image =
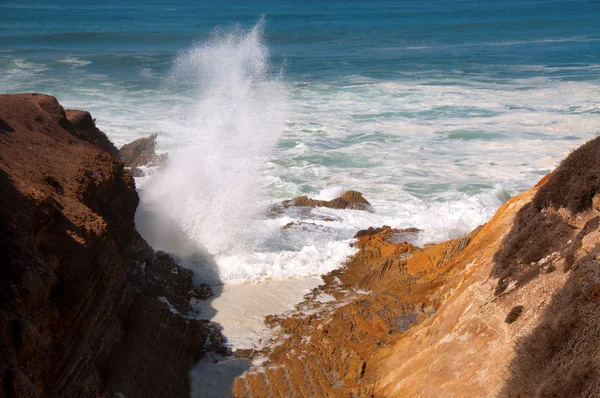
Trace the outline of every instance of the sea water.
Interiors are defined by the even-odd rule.
[[[459,237],[488,220],[506,199],[532,186],[572,150],[600,132],[600,3],[596,1],[525,0],[521,1],[387,1],[295,2],[290,0],[201,2],[188,0],[139,2],[128,0],[95,2],[6,0],[0,3],[0,92],[41,92],[55,95],[65,107],[89,110],[116,146],[158,132],[158,151],[170,153],[170,166],[137,180],[141,201],[136,223],[151,245],[170,252],[196,272],[196,281],[214,284],[217,298],[196,307],[199,316],[212,317],[222,324],[233,348],[259,346],[265,335],[259,320],[269,313],[287,311],[309,289],[319,284],[317,276],[339,267],[356,250],[349,246],[356,231],[371,226],[418,227],[417,245]],[[270,205],[300,195],[330,200],[348,189],[361,191],[371,203],[375,212],[324,209],[269,216]],[[280,229],[294,220],[306,223],[296,228]],[[244,285],[250,282],[264,282],[258,290]]]

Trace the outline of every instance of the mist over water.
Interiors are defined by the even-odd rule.
[[[264,190],[261,186],[261,171],[264,167],[265,159],[275,148],[289,114],[288,89],[280,74],[270,74],[269,53],[263,38],[264,21],[260,20],[249,32],[238,27],[215,32],[210,39],[178,56],[166,80],[168,90],[185,92],[187,100],[176,109],[172,122],[171,138],[175,147],[170,151],[171,163],[165,170],[152,178],[144,188],[143,201],[176,223],[190,239],[207,249],[213,255],[251,250],[263,240],[262,224],[258,221]]]

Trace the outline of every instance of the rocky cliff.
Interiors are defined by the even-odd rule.
[[[267,359],[235,380],[234,393],[237,397],[304,396],[357,397],[440,397],[504,396],[513,397],[550,396],[600,396],[600,316],[600,137],[574,152],[553,172],[532,189],[508,201],[489,222],[462,239],[419,248],[406,242],[406,234],[415,234],[416,230],[400,231],[385,227],[368,229],[357,234],[358,252],[343,268],[324,276],[325,285],[318,288],[291,312],[266,318],[269,324],[277,326],[278,344],[262,353]]]
[[[0,342],[0,397],[111,397],[118,392],[127,397],[189,397],[188,371],[193,361],[199,359],[210,348],[218,349],[219,336],[209,323],[185,319],[182,315],[189,307],[189,293],[192,289],[190,272],[180,267],[164,253],[155,253],[135,231],[134,216],[138,202],[133,179],[116,156],[118,152],[102,132],[97,129],[89,113],[80,111],[65,111],[52,96],[29,94],[25,95],[0,95]]]

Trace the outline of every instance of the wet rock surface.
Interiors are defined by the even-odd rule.
[[[153,297],[161,297],[182,315],[189,311],[190,303],[189,296],[200,297],[194,293],[192,282],[193,271],[179,266],[170,255],[161,251],[155,252],[136,230],[129,246],[129,252],[127,257],[126,270],[128,279],[135,287]],[[207,296],[205,292],[201,297]]]
[[[301,196],[291,200],[287,200],[282,202],[283,207],[286,208],[291,206],[304,207],[325,207],[335,209],[347,209],[369,211],[372,209],[370,204],[363,196],[361,192],[349,190],[345,192],[339,197],[329,201],[311,199],[306,196]]]
[[[278,204],[272,206],[267,210],[267,215],[271,217],[276,217],[282,214],[291,212],[292,215],[298,216],[305,218],[321,219],[324,221],[335,221],[337,218],[319,216],[312,213],[311,209],[319,207],[324,207],[334,209],[345,209],[367,211],[373,211],[371,204],[366,200],[360,192],[351,190],[345,192],[339,197],[329,201],[312,199],[305,196],[301,196],[294,199],[286,200]]]
[[[138,202],[133,179],[119,160],[87,112],[65,111],[52,96],[27,94],[23,95],[0,95],[0,259],[3,268],[0,277],[0,395],[15,397],[112,397],[118,392],[128,397],[189,397],[188,372],[193,362],[201,358],[207,350],[219,350],[222,340],[219,332],[207,321],[188,320],[180,315],[188,306],[191,282],[190,274],[163,254],[154,252],[138,235],[134,226],[134,215]]]
[[[145,166],[149,167],[158,166],[163,166],[167,164],[169,159],[167,154],[156,154],[156,144],[157,134],[152,134],[150,136],[138,139],[121,147],[119,151],[120,153],[120,159],[122,160],[126,167],[130,168],[131,173],[136,177],[144,175],[140,167]]]

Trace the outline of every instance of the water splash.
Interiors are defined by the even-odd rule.
[[[270,73],[269,52],[263,39],[264,23],[262,19],[247,32],[240,27],[216,31],[209,40],[180,55],[176,60],[167,80],[167,86],[180,94],[185,92],[185,104],[179,107],[170,130],[178,148],[171,151],[172,162],[165,171],[148,182],[142,198],[146,205],[173,221],[190,240],[203,246],[213,255],[228,252],[246,251],[261,240],[260,225],[256,220],[262,196],[261,173],[266,157],[272,152],[285,125],[288,113],[288,88],[280,73]]]

